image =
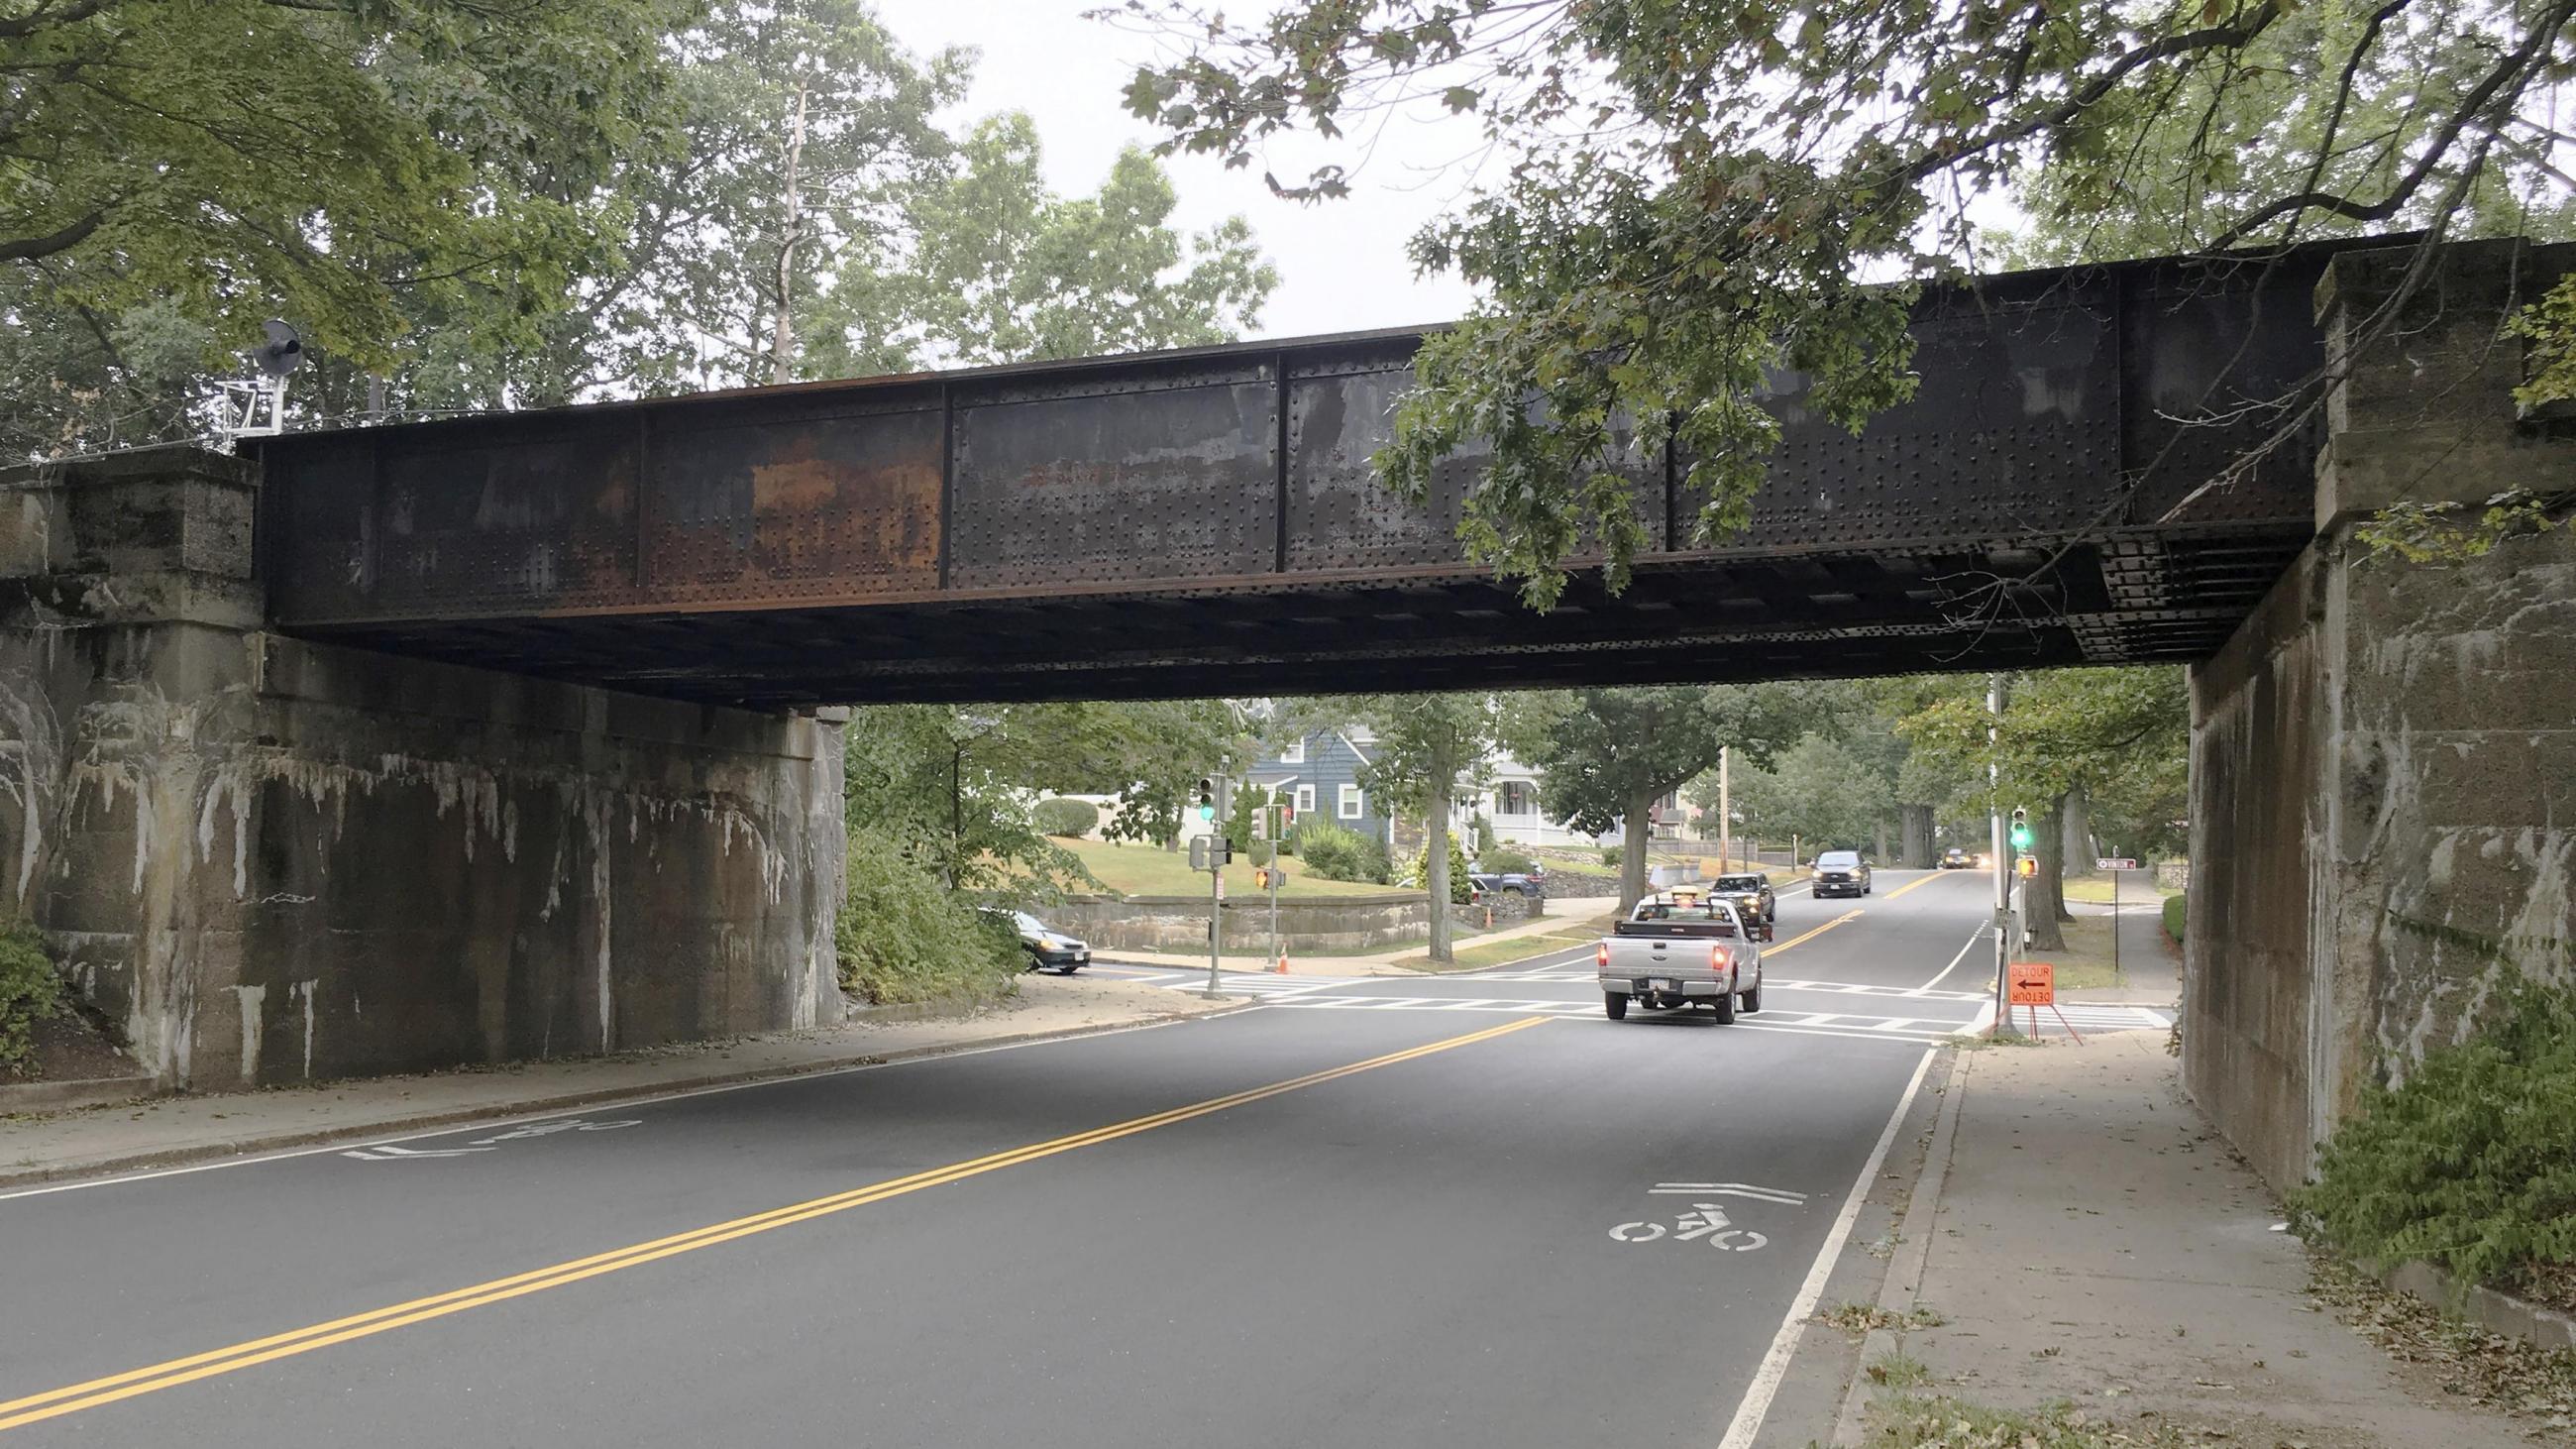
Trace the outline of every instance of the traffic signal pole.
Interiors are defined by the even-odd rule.
[[[1223,898],[1223,867],[1226,851],[1221,848],[1224,830],[1230,818],[1230,757],[1225,757],[1213,784],[1213,815],[1209,818],[1213,833],[1208,849],[1211,879],[1211,909],[1209,933],[1210,954],[1206,993],[1213,998],[1220,990],[1221,916]]]

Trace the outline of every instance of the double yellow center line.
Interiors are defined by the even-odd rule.
[[[1546,1023],[1547,1017],[1532,1017],[1087,1131],[984,1156],[585,1257],[0,1403],[0,1432],[534,1293],[1151,1130],[1394,1064],[1489,1040]]]
[[[1832,920],[1828,921],[1784,942],[1766,948],[1764,955],[1775,955],[1809,940],[1821,934],[1862,916],[1864,908],[1855,908]],[[1892,900],[1943,877],[1949,873],[1937,871],[1899,887],[1888,893],[1887,899]]]

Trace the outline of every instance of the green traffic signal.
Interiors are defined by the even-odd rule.
[[[2027,850],[2033,842],[2032,832],[2025,825],[2015,825],[2010,832],[2010,843],[2016,850]]]

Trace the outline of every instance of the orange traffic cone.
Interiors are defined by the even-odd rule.
[[[1278,959],[1274,967],[1274,974],[1288,974],[1288,958],[1283,953]]]

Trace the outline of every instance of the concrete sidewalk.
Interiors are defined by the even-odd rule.
[[[2534,1428],[2444,1394],[2429,1372],[2403,1368],[2340,1323],[2311,1296],[2304,1246],[2282,1231],[2280,1206],[2179,1092],[2177,1064],[2154,1033],[2123,1033],[2072,1043],[1962,1051],[1954,1057],[1929,1157],[1878,1307],[1897,1320],[1921,1309],[1932,1326],[1872,1333],[1864,1363],[1901,1351],[1930,1373],[1920,1390],[2013,1410],[2067,1401],[2101,1420],[2188,1425],[2217,1431],[2236,1444],[2388,1449],[2438,1443],[2452,1449],[2527,1447]],[[1867,1380],[1851,1396],[1838,1442],[1857,1445]]]
[[[964,1049],[1111,1030],[1237,1009],[1244,1000],[1162,990],[1135,982],[1046,976],[1025,978],[1017,998],[963,1016],[894,1022],[866,1022],[708,1043],[684,1044],[610,1056],[222,1094],[156,1098],[70,1112],[0,1118],[0,1187],[122,1171],[565,1109],[684,1090],[785,1077]]]
[[[1453,939],[1458,947],[1474,946],[1563,930],[1617,909],[1616,897],[1548,900],[1546,915],[1490,931]],[[1373,954],[1328,956],[1290,956],[1289,973],[1340,976],[1407,976],[1428,974],[1396,963],[1424,952],[1418,944]],[[1105,950],[1095,953],[1098,960],[1182,968],[1206,968],[1206,952],[1192,953]],[[1263,971],[1271,965],[1263,957],[1228,955],[1223,958],[1224,970]]]

